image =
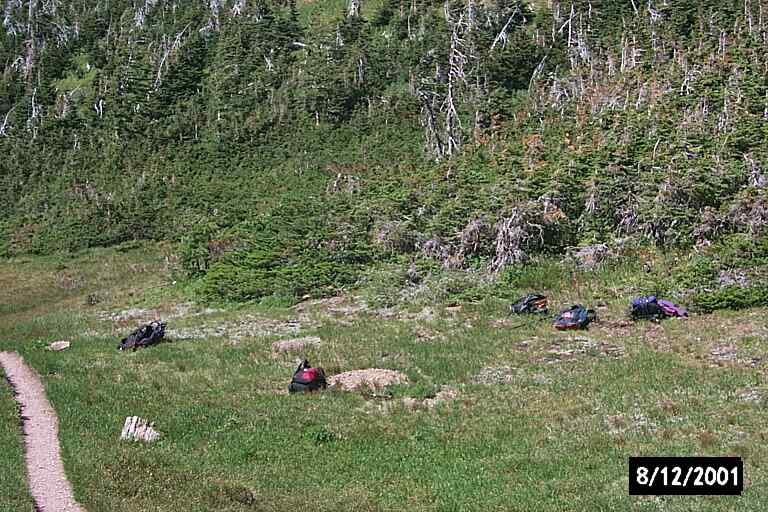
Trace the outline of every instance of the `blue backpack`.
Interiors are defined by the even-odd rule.
[[[559,330],[578,329],[583,329],[587,327],[589,323],[597,319],[596,313],[593,309],[588,309],[581,305],[577,304],[572,306],[568,309],[561,312],[555,319],[553,324],[555,328]]]

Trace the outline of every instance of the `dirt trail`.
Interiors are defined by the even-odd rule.
[[[36,510],[46,512],[84,512],[84,510],[74,499],[71,486],[65,475],[58,441],[58,419],[45,394],[45,390],[38,376],[23,360],[18,354],[9,352],[0,352],[0,363],[16,393],[16,399],[21,406],[21,412],[25,437],[25,457],[30,491],[36,505]]]

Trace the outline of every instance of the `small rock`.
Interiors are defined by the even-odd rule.
[[[121,435],[121,440],[126,440],[143,441],[149,443],[159,439],[160,433],[154,429],[154,423],[150,423],[146,420],[137,416],[128,416],[125,420],[123,429]]]
[[[70,347],[71,343],[69,341],[65,341],[61,340],[63,341],[57,341],[50,344],[48,348],[53,351],[62,351]]]
[[[429,307],[425,307],[414,317],[418,320],[427,321],[433,321],[436,315],[434,309]]]
[[[411,397],[404,397],[402,400],[403,406],[408,409],[414,409],[418,408],[421,404],[421,403],[418,399]]]

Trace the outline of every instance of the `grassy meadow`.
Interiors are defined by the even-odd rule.
[[[383,271],[371,274],[361,289],[339,298],[305,301],[291,308],[257,304],[241,306],[193,304],[188,287],[173,280],[173,261],[166,247],[93,249],[70,257],[33,257],[4,260],[0,266],[0,350],[16,350],[40,373],[59,418],[64,464],[77,498],[90,511],[283,511],[292,509],[398,511],[520,510],[527,511],[612,510],[717,511],[768,510],[768,386],[765,381],[766,308],[692,316],[689,320],[629,323],[626,318],[627,299],[641,287],[643,276],[634,265],[616,265],[597,272],[565,272],[554,262],[543,261],[522,272],[506,292],[512,295],[534,289],[548,293],[552,310],[576,301],[596,306],[601,321],[582,332],[556,333],[546,321],[506,318],[506,301],[497,298],[457,301],[423,287],[440,288],[437,278],[413,293],[411,304],[362,308],[362,296],[371,304],[387,303]],[[627,492],[629,455],[737,455],[744,458],[747,480],[742,497],[630,497]],[[300,353],[272,353],[274,340],[317,335],[323,342],[307,350],[307,358],[330,374],[371,366],[405,372],[410,382],[374,393],[326,392],[309,396],[288,396],[285,390]],[[0,384],[0,511],[33,510],[25,489],[18,416],[8,385]],[[168,321],[168,342],[134,352],[117,352],[118,339],[157,314]],[[163,437],[151,445],[118,440],[125,417],[131,414],[152,420]],[[73,342],[66,352],[50,352],[46,345],[61,338]],[[449,398],[435,404],[426,400],[447,390]]]

